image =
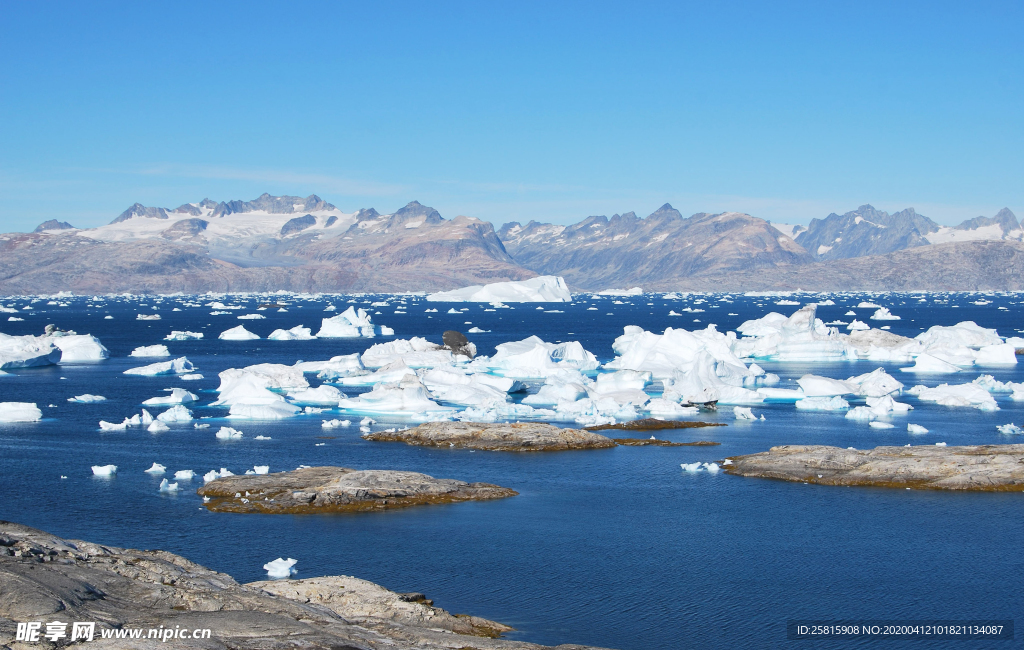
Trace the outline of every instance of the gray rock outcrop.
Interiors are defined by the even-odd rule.
[[[363,438],[376,441],[403,442],[411,445],[441,447],[469,448],[496,451],[555,451],[579,449],[596,449],[614,447],[616,443],[605,436],[584,430],[560,428],[550,424],[530,422],[509,423],[433,422],[422,424],[414,428],[392,432],[382,431],[364,434]]]
[[[33,232],[36,233],[41,233],[50,230],[71,230],[76,228],[66,221],[60,221],[56,219],[50,219],[40,224]]]
[[[514,490],[486,483],[469,483],[452,479],[439,479],[421,473],[389,470],[358,470],[336,467],[311,467],[284,472],[261,475],[242,475],[219,478],[198,489],[198,493],[207,498],[206,507],[211,511],[245,513],[292,514],[361,512],[422,505],[503,498],[518,495]]]
[[[773,447],[767,452],[730,458],[731,463],[722,467],[727,473],[743,476],[770,478],[827,485],[896,487],[903,488],[987,491],[1024,491],[1024,444],[1010,445],[879,447],[869,450],[842,449],[837,447],[793,445]]]
[[[18,621],[65,622],[69,638],[73,622],[96,622],[95,640],[81,645],[100,650],[173,648],[260,650],[451,650],[464,647],[485,650],[543,650],[542,645],[491,638],[512,628],[476,617],[454,616],[430,603],[420,594],[397,594],[375,584],[345,576],[239,584],[231,576],[211,570],[167,551],[127,549],[65,539],[15,523],[0,522],[0,648],[56,647],[48,642],[25,644],[14,640]],[[211,638],[201,640],[172,639],[165,641],[144,638],[149,628],[211,629]],[[102,639],[104,631],[143,629],[143,639]],[[564,645],[559,650],[586,650],[584,646]]]

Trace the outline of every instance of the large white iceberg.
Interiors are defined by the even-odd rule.
[[[427,301],[446,302],[500,302],[504,303],[545,302],[572,302],[571,294],[563,278],[556,276],[539,276],[528,280],[501,282],[484,285],[475,285],[455,290],[435,293],[427,296]]]
[[[374,338],[375,332],[370,315],[362,308],[357,310],[351,306],[342,313],[332,317],[323,319],[320,331],[316,334],[316,338]]]
[[[96,337],[89,335],[65,334],[61,333],[48,337],[56,348],[61,350],[60,363],[91,362],[109,358],[109,352]]]
[[[519,341],[503,343],[496,346],[496,352],[491,358],[481,357],[470,364],[471,369],[488,370],[506,377],[517,378],[543,378],[563,370],[596,370],[600,365],[595,356],[576,341],[560,343],[547,343],[535,335]]]
[[[380,368],[400,360],[410,367],[415,368],[427,368],[450,365],[457,360],[449,350],[444,349],[439,345],[420,337],[413,337],[411,340],[399,339],[373,345],[361,355],[361,363],[367,368]],[[460,359],[466,362],[466,356]]]
[[[312,333],[310,328],[299,325],[290,329],[278,329],[273,331],[267,338],[270,340],[311,340],[316,338]]]
[[[192,413],[185,407],[181,405],[175,405],[157,416],[157,420],[165,423],[188,422],[193,420]]]
[[[996,401],[988,391],[975,383],[957,385],[941,384],[935,387],[915,386],[905,392],[917,396],[919,400],[934,402],[940,405],[958,407],[971,407],[986,411],[999,410]]]
[[[39,421],[42,417],[42,413],[35,403],[15,402],[0,402],[0,422],[32,422]]]
[[[184,389],[178,388],[172,388],[169,395],[151,398],[141,402],[145,405],[156,406],[182,404],[196,401],[199,398],[194,394]]]

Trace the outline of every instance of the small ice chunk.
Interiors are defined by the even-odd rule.
[[[272,438],[268,436],[258,435],[253,439],[258,440],[271,440]]]
[[[1014,423],[1010,423],[1005,425],[999,425],[996,427],[999,432],[1003,434],[1020,434],[1024,433],[1024,429],[1013,424]]]
[[[259,475],[264,475],[269,473],[269,466],[265,465],[261,466],[254,466],[253,468],[254,474]]]
[[[860,331],[871,330],[870,326],[863,322],[855,319],[847,326],[847,330],[852,331]]]
[[[94,403],[99,402],[106,401],[106,397],[98,395],[87,394],[83,394],[72,398],[68,398],[67,402],[80,403]]]
[[[17,402],[0,402],[0,422],[32,422],[39,421],[42,417],[42,413],[35,403]]]
[[[756,420],[757,418],[752,412],[751,408],[747,407],[735,406],[733,410],[735,419],[738,420]]]
[[[175,480],[184,481],[189,481],[193,479],[196,473],[192,470],[180,470],[175,472],[174,477]]]
[[[262,567],[267,571],[269,577],[275,579],[286,579],[298,573],[294,566],[298,561],[289,557],[287,560],[280,558],[277,559],[266,564]]]
[[[150,398],[141,402],[145,405],[156,406],[171,405],[187,403],[196,401],[199,398],[194,394],[182,388],[172,388],[169,395]]]
[[[195,373],[191,373],[180,376],[180,380],[191,381],[200,380],[205,377],[201,374]]]
[[[170,352],[166,345],[160,344],[147,346],[141,346],[134,349],[129,356],[134,357],[163,357],[170,356]]]
[[[948,443],[944,442],[937,442],[936,441],[935,446],[942,447],[946,447]]]
[[[148,469],[144,471],[147,473],[156,474],[162,474],[166,472],[166,466],[154,462],[152,466]]]
[[[170,430],[169,426],[163,422],[158,420],[153,420],[146,429],[151,433],[160,433],[165,432]]]
[[[907,428],[908,432],[912,434],[924,434],[928,433],[928,429],[921,425],[910,423],[908,423]]]
[[[705,469],[710,473],[716,473],[720,471],[720,467],[717,463],[711,462],[713,463],[706,463],[706,462],[702,464]]]
[[[242,432],[232,428],[228,427],[221,427],[215,435],[216,438],[221,439],[240,439],[244,436]]]
[[[204,483],[208,483],[217,479],[220,476],[216,470],[212,470],[203,476]]]
[[[891,314],[888,308],[880,307],[869,319],[876,320],[900,320],[902,317]]]
[[[685,464],[681,464],[681,468],[685,471],[690,472],[697,472],[701,470],[701,462],[695,462],[693,463]]]
[[[91,468],[94,476],[111,476],[115,475],[118,469],[116,465],[110,464],[111,465],[97,466],[92,466]]]
[[[176,422],[189,422],[193,420],[192,413],[185,407],[181,405],[177,405],[170,408],[157,416],[157,420],[167,423]]]
[[[177,483],[169,483],[168,479],[164,478],[159,487],[159,491],[162,493],[171,493],[176,492],[180,489]]]
[[[203,338],[204,334],[200,332],[182,331],[173,331],[163,340],[172,341],[197,340]]]
[[[878,421],[869,421],[869,426],[873,428],[885,429],[894,428],[894,425],[890,423]]]

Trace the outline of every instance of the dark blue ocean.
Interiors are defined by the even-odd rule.
[[[290,364],[361,351],[382,339],[220,342],[218,333],[239,324],[264,337],[274,329],[320,325],[326,298],[272,297],[288,304],[286,312],[263,310],[266,320],[237,321],[267,297],[60,298],[66,306],[22,298],[0,300],[20,310],[23,321],[0,320],[0,333],[40,334],[47,323],[99,337],[112,356],[104,362],[18,370],[0,378],[0,401],[35,401],[45,414],[41,423],[0,425],[0,517],[61,535],[125,547],[166,549],[246,582],[266,577],[261,565],[279,556],[297,558],[298,577],[351,574],[402,592],[420,591],[449,611],[486,617],[517,627],[511,638],[546,644],[577,643],[636,650],[700,647],[858,647],[880,643],[786,641],[788,619],[1024,619],[1024,494],[968,494],[864,488],[841,488],[681,471],[680,464],[766,450],[773,445],[799,443],[862,447],[946,442],[950,445],[1018,442],[995,426],[1024,420],[1024,404],[998,394],[999,412],[937,406],[903,395],[916,408],[893,429],[874,429],[831,412],[798,412],[790,402],[753,407],[766,421],[735,421],[730,407],[703,417],[729,426],[657,433],[672,440],[716,439],[721,447],[633,448],[555,453],[497,453],[429,449],[363,441],[356,426],[325,431],[320,421],[336,412],[265,423],[211,419],[211,430],[172,424],[172,431],[153,435],[141,428],[100,433],[98,420],[119,422],[169,387],[186,387],[209,404],[221,370],[265,362]],[[774,310],[788,315],[798,307],[775,305],[779,297],[691,296],[670,299],[650,294],[628,298],[584,297],[551,313],[526,304],[487,312],[488,305],[466,304],[462,314],[446,314],[450,306],[408,296],[401,314],[397,297],[332,297],[338,308],[388,300],[389,306],[372,308],[374,323],[393,327],[397,337],[423,336],[439,343],[443,330],[479,327],[491,332],[468,335],[485,355],[497,344],[534,334],[548,341],[578,340],[604,362],[613,358],[611,343],[627,324],[659,332],[667,327],[729,329]],[[277,472],[303,464],[400,469],[512,487],[521,495],[509,499],[343,516],[232,515],[207,512],[195,492],[203,473],[223,466],[237,473],[264,463]],[[912,337],[928,327],[970,320],[1013,337],[1024,325],[1021,296],[971,294],[789,296],[802,304],[831,297],[837,305],[818,308],[823,321],[851,320],[843,314],[864,299],[886,306],[903,319],[885,323],[895,333]],[[782,377],[781,388],[807,372],[843,379],[881,367],[909,385],[970,382],[979,372],[914,377],[898,371],[899,364],[858,361],[835,363],[758,363]],[[166,342],[174,356],[187,356],[206,379],[189,383],[174,377],[128,377],[121,371],[160,359],[128,359],[134,347],[160,343],[171,330],[204,331],[204,341]],[[158,493],[159,478],[143,473],[153,462],[198,473],[177,496]],[[247,306],[246,311],[211,317],[211,307],[188,306],[215,300]],[[245,431],[242,441],[217,441],[212,433],[222,423]],[[985,373],[1002,380],[1024,381],[1024,365]],[[981,642],[911,642],[914,647],[985,647]],[[115,479],[93,478],[90,465],[118,465]],[[104,395],[109,401],[96,404],[68,403],[67,398],[85,393]],[[904,419],[929,428],[925,436],[908,435]],[[226,410],[199,406],[196,417],[221,416]],[[160,321],[137,321],[136,313],[160,313]],[[375,430],[403,422],[378,418]],[[668,316],[684,307],[705,309]],[[861,321],[874,310],[858,310]]]

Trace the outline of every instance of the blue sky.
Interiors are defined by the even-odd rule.
[[[588,215],[635,211],[643,217],[667,201],[683,212],[738,210],[776,221],[801,223],[868,203],[892,212],[910,206],[944,224],[1008,208],[1024,218],[1024,49],[1020,36],[1024,2],[683,3],[523,2],[68,3],[0,1],[0,231],[26,230],[53,217],[81,226],[105,224],[133,202],[168,207],[202,199],[250,199],[261,193],[319,195],[347,211],[370,206],[389,213],[414,198],[450,217],[463,213],[492,221],[574,222]]]

